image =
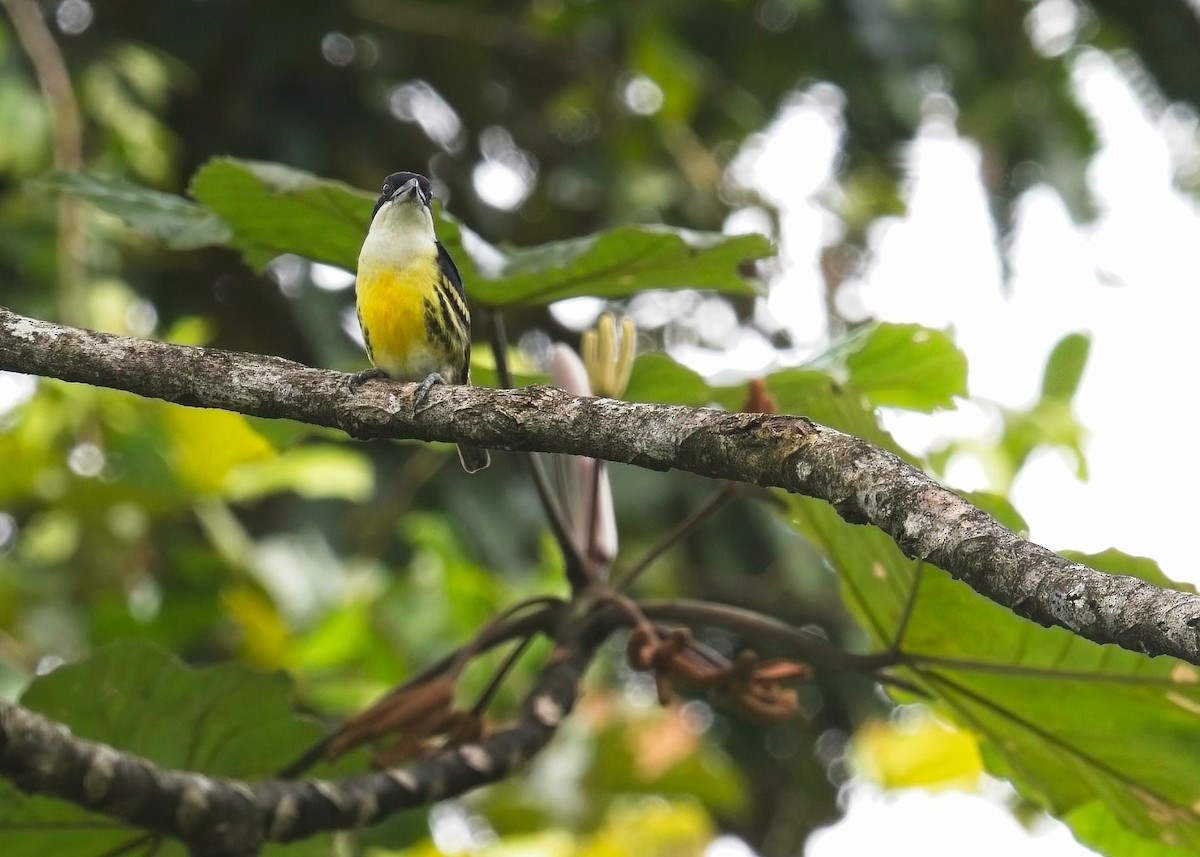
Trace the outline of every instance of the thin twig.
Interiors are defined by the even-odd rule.
[[[694,637],[689,642],[688,648],[715,667],[727,667],[730,662],[729,658],[719,652],[711,646]],[[672,628],[679,626],[653,625],[654,629],[659,637],[667,637],[671,632]]]
[[[796,628],[766,615],[728,605],[683,599],[669,601],[637,602],[640,612],[650,619],[681,623],[687,626],[708,625],[725,629],[746,637],[775,644],[795,657],[815,666],[831,669],[857,672],[885,685],[927,698],[931,696],[925,689],[909,680],[883,671],[888,667],[907,666],[903,654],[890,651],[868,654],[859,654],[846,651],[818,635]]]
[[[401,684],[389,690],[381,699],[395,696],[412,688],[428,682],[454,669],[460,662],[463,652],[470,649],[479,654],[516,637],[529,637],[538,632],[549,632],[555,623],[556,615],[564,603],[556,599],[545,599],[555,603],[541,611],[513,620],[503,625],[491,624],[480,632],[471,642],[447,654]],[[293,779],[300,776],[322,760],[329,745],[341,732],[336,728],[278,771],[277,776],[283,779]],[[525,607],[531,606],[529,601],[514,606]],[[514,608],[508,608],[510,616]]]
[[[924,563],[917,559],[915,566],[914,577],[911,588],[907,596],[903,612],[894,634],[893,639],[889,647],[891,651],[896,652],[900,651],[913,614],[915,610],[918,594],[923,577],[924,569]]]
[[[736,491],[734,483],[725,483],[722,487],[712,494],[706,502],[696,509],[663,536],[631,567],[620,575],[613,588],[619,592],[624,591],[656,560],[694,528],[703,522],[733,497]]]
[[[599,537],[601,510],[600,498],[602,481],[606,478],[605,471],[605,463],[597,459],[589,459],[592,466],[588,469],[591,476],[589,484],[588,530],[587,545],[587,555],[595,562],[600,562],[597,542]],[[610,569],[609,563],[604,563],[603,573],[607,573]]]
[[[566,576],[574,592],[590,584],[589,563],[580,545],[576,544],[561,505],[557,500],[537,456],[528,452],[523,457],[554,536],[563,554]],[[490,314],[489,340],[493,351],[498,381],[502,388],[510,388],[512,383],[507,361],[507,341],[502,313],[494,309]]]
[[[902,664],[902,659],[893,653],[856,654],[844,650],[818,635],[795,628],[771,617],[744,609],[721,604],[683,599],[673,599],[668,601],[654,601],[638,602],[641,612],[651,620],[681,623],[689,626],[704,625],[722,628],[743,636],[775,644],[797,657],[816,666],[837,669],[849,669],[879,678],[879,670]]]
[[[32,64],[43,96],[50,111],[55,165],[60,170],[76,172],[83,168],[83,129],[80,110],[64,57],[34,0],[0,0],[8,11],[17,38]],[[86,319],[84,302],[86,235],[85,213],[79,200],[63,192],[58,199],[57,261],[59,277],[58,307],[60,317],[67,323],[83,323]]]
[[[494,675],[471,709],[471,715],[476,718],[481,717],[488,707],[504,680],[532,643],[534,636],[530,635],[522,639],[519,643],[509,654]]]
[[[523,600],[503,610],[489,621],[470,643],[460,649],[457,658],[451,666],[450,672],[457,675],[468,661],[494,646],[493,640],[497,634],[508,627],[512,617],[531,607],[538,606],[544,608],[533,615],[542,616],[549,612],[566,608],[566,602],[554,596],[538,596]]]

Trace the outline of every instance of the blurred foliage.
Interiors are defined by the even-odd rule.
[[[970,733],[917,713],[915,723],[902,720],[867,722],[855,734],[851,757],[855,767],[872,780],[888,788],[904,788],[921,787],[929,789],[954,788],[971,789],[977,784],[984,770],[977,739]]]
[[[694,803],[643,800],[637,802],[627,801],[609,811],[593,834],[573,835],[564,831],[551,831],[510,836],[498,843],[473,845],[469,852],[483,857],[623,857],[634,854],[649,857],[701,857],[712,838],[712,825],[707,815]],[[430,842],[400,851],[370,848],[365,853],[371,857],[436,857],[446,852]]]
[[[1026,410],[999,409],[999,438],[949,444],[919,462],[883,433],[875,409],[944,410],[967,395],[965,360],[948,333],[904,325],[852,325],[833,315],[826,351],[797,367],[787,337],[756,322],[758,277],[776,270],[763,236],[719,234],[732,211],[771,209],[779,187],[747,187],[728,168],[790,104],[820,98],[842,127],[835,174],[814,199],[831,223],[825,258],[847,260],[826,289],[870,264],[868,230],[905,207],[905,148],[927,121],[951,122],[981,149],[981,175],[1002,233],[1020,194],[1036,183],[1052,185],[1078,218],[1093,210],[1084,176],[1096,140],[1071,86],[1074,61],[1092,46],[1114,55],[1153,115],[1200,107],[1200,24],[1186,1],[1073,3],[1072,27],[1038,27],[1061,3],[732,0],[722,3],[538,0],[508,3],[284,0],[85,4],[46,1],[85,116],[86,174],[51,173],[51,122],[24,52],[0,16],[0,303],[38,317],[55,314],[55,198],[62,192],[87,200],[88,319],[103,330],[282,355],[316,365],[359,369],[348,276],[380,178],[399,167],[429,173],[441,200],[438,227],[480,306],[505,306],[519,380],[538,379],[546,341],[576,336],[546,305],[565,297],[662,298],[663,323],[645,326],[626,399],[742,408],[746,385],[715,382],[665,355],[664,346],[701,339],[695,317],[712,310],[782,349],[764,384],[783,411],[805,413],[941,472],[955,454],[980,457],[998,494],[971,498],[1019,530],[1025,525],[1003,495],[1035,449],[1063,449],[1085,475],[1084,434],[1071,405],[1090,346],[1085,334],[1067,334],[1048,362],[1040,398]],[[117,393],[0,376],[0,688],[86,735],[212,772],[265,773],[316,732],[287,702],[336,716],[359,707],[475,632],[496,611],[526,595],[563,591],[560,564],[523,471],[506,459],[473,479],[445,466],[448,448],[398,443],[348,444],[329,431],[173,407]],[[805,499],[787,498],[781,510],[744,500],[718,513],[639,584],[644,594],[716,598],[818,629],[846,647],[904,646],[928,659],[910,672],[942,719],[917,731],[858,676],[823,674],[800,691],[808,718],[762,730],[695,700],[665,713],[647,708],[648,688],[607,655],[595,672],[582,711],[527,776],[430,813],[410,812],[360,836],[366,854],[435,854],[440,818],[457,811],[481,854],[700,854],[717,831],[735,832],[766,856],[798,853],[810,831],[835,819],[848,757],[888,785],[968,781],[983,763],[1106,854],[1158,853],[1198,844],[1194,798],[1196,683],[1188,668],[1102,647],[1015,618],[942,573],[905,560],[887,539]],[[701,479],[611,467],[624,564],[695,507]],[[80,814],[1,791],[4,853],[99,853],[129,841],[129,831],[103,823],[59,842],[20,826]],[[510,714],[543,652],[531,651],[499,693],[496,715]],[[1164,582],[1152,563],[1109,552],[1085,561]],[[466,676],[464,693],[478,693],[503,654],[497,651]],[[227,755],[266,722],[279,727],[260,748]],[[476,383],[495,378],[486,348],[475,347]],[[735,641],[705,631],[704,642],[728,653]],[[329,853],[324,840],[280,851]],[[208,699],[212,721],[188,719]]]
[[[931,467],[943,474],[952,458],[958,455],[973,456],[982,464],[993,489],[1002,493],[1008,492],[1018,474],[1034,452],[1040,449],[1054,449],[1069,459],[1080,479],[1086,479],[1088,474],[1084,448],[1087,432],[1075,415],[1073,403],[1090,351],[1090,339],[1082,333],[1072,333],[1063,337],[1051,350],[1043,374],[1040,395],[1032,405],[1023,409],[995,406],[1000,418],[999,437],[949,441],[932,450],[929,456]]]
[[[109,177],[102,179],[93,176],[63,172],[54,172],[36,182],[35,187],[48,190],[69,192],[120,218],[129,225],[174,249],[189,249],[228,242],[231,236],[228,229],[216,215],[197,204],[173,195],[155,191],[121,179]]]
[[[58,174],[46,185],[86,200],[114,214],[133,227],[178,248],[228,244],[239,250],[248,263],[260,270],[283,254],[293,254],[353,270],[376,196],[279,165],[223,158],[205,164],[191,183],[191,193],[210,210],[121,182],[85,175]],[[584,296],[621,298],[651,289],[705,288],[737,294],[753,294],[738,272],[738,265],[771,255],[770,243],[761,235],[726,236],[658,226],[626,226],[588,237],[548,243],[535,248],[500,250],[472,234],[464,241],[465,227],[440,208],[436,219],[439,236],[472,286],[472,298],[482,304],[499,307]]]
[[[141,644],[123,643],[103,647],[89,658],[33,680],[21,699],[26,706],[60,722],[69,722],[75,736],[127,748],[170,768],[194,770],[217,776],[250,779],[265,777],[286,762],[297,744],[314,741],[323,733],[318,723],[293,713],[288,680],[282,674],[266,675],[232,664],[191,671],[162,650]],[[61,801],[27,796],[7,782],[0,783],[0,830],[4,831],[6,855],[94,855],[110,851],[134,854],[185,854],[187,850],[176,844],[156,842],[141,831]],[[287,853],[329,854],[330,837],[322,837]]]

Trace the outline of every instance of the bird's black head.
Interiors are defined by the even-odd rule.
[[[411,200],[427,207],[431,205],[433,196],[430,180],[424,176],[413,172],[401,171],[390,174],[385,180],[381,193],[373,209],[372,218],[384,204],[390,201],[406,201]]]

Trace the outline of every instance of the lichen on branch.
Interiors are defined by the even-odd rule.
[[[891,536],[905,553],[940,567],[989,598],[1042,625],[1059,625],[1085,638],[1152,655],[1170,655],[1200,666],[1200,596],[1163,588],[1133,577],[1104,574],[1024,539],[898,457],[864,441],[797,416],[740,413],[575,396],[544,385],[505,391],[463,386],[436,386],[418,414],[412,404],[416,386],[376,380],[352,394],[345,374],[304,366],[281,358],[167,344],[68,327],[25,317],[0,307],[0,369],[124,390],[189,406],[216,408],[337,428],[356,438],[399,438],[466,443],[491,449],[569,453],[660,470],[676,468],[705,476],[778,488],[830,502],[849,522],[872,524]]]

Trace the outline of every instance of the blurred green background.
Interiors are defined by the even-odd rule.
[[[1017,198],[1035,182],[1052,186],[1078,219],[1095,212],[1084,176],[1097,142],[1069,81],[1072,58],[1086,45],[1117,56],[1152,106],[1200,104],[1200,23],[1189,3],[937,0],[809,0],[460,2],[271,0],[64,0],[39,4],[64,56],[81,112],[85,170],[178,195],[214,156],[276,162],[373,193],[386,173],[403,168],[429,174],[445,209],[501,251],[576,237],[634,222],[721,232],[738,210],[775,235],[777,189],[738,182],[729,167],[796,98],[823,94],[839,108],[845,129],[832,181],[818,199],[831,224],[821,255],[829,320],[818,348],[760,320],[760,300],[748,294],[703,299],[706,312],[758,333],[798,368],[776,372],[768,384],[782,406],[892,446],[873,415],[879,405],[928,413],[966,395],[964,359],[945,335],[840,317],[837,289],[869,263],[868,230],[905,207],[903,152],[938,98],[952,101],[958,131],[978,144],[989,209],[1003,234]],[[198,667],[234,662],[259,671],[287,670],[299,707],[332,716],[355,709],[476,630],[520,595],[563,591],[561,565],[520,462],[503,454],[479,477],[462,475],[447,449],[400,443],[348,443],[336,434],[0,374],[0,692],[14,696],[32,685],[54,711],[54,688],[37,689],[71,660],[94,675],[119,642],[146,641],[126,691],[165,673],[192,682],[160,649]],[[422,854],[524,842],[514,854],[700,854],[725,832],[765,855],[800,854],[811,831],[839,817],[838,790],[852,774],[846,743],[856,735],[857,774],[892,785],[974,783],[982,768],[1042,783],[1012,801],[1021,813],[1091,811],[1071,824],[1091,844],[1119,854],[1106,798],[1043,785],[1047,770],[1022,770],[985,749],[996,736],[967,703],[943,710],[970,733],[895,716],[892,702],[859,676],[822,674],[800,690],[805,718],[763,729],[695,699],[665,713],[652,705],[646,677],[629,673],[614,648],[596,670],[582,711],[531,776],[338,842],[345,854],[372,847]],[[0,303],[26,314],[178,342],[265,353],[350,372],[366,365],[352,331],[350,275],[287,253],[258,273],[230,246],[174,250],[100,208],[83,207],[77,273],[65,272],[56,253],[60,196],[42,177],[54,167],[51,117],[10,20],[0,15]],[[814,507],[744,498],[724,509],[644,578],[642,595],[708,598],[759,609],[858,649],[889,643],[907,592],[851,597],[886,566],[900,582],[922,573],[883,543],[842,545],[860,533]],[[1038,446],[1083,451],[1070,403],[1089,349],[1085,337],[1066,337],[1049,362],[1041,400],[1013,414],[985,451],[1003,489]],[[624,566],[691,510],[709,488],[697,477],[611,468]],[[519,370],[536,376],[551,341],[574,343],[600,303],[553,309],[536,299],[504,313]],[[705,379],[660,355],[641,357],[628,397],[740,407],[745,378]],[[714,344],[696,294],[686,293],[639,332],[642,353],[682,343]],[[998,611],[987,620],[1019,627],[1026,644],[1000,650],[1016,663],[1044,646],[1075,652],[1054,662],[1141,673],[1141,662],[1110,661]],[[1063,2],[1077,15],[1057,42],[1031,38],[1038,15],[1064,15]],[[924,650],[956,645],[957,633],[930,620]],[[526,661],[498,704],[509,712],[537,661]],[[10,796],[10,835],[33,809]],[[744,272],[768,284],[780,269],[770,261]],[[486,378],[491,358],[478,342],[476,378]],[[1151,822],[1112,810],[1142,837]],[[262,690],[279,707],[290,692],[286,684]],[[1002,498],[990,498],[998,515],[1022,525]],[[1108,565],[1154,577],[1123,556]],[[710,644],[731,650],[737,641],[712,633]],[[137,840],[119,832],[104,848]]]

